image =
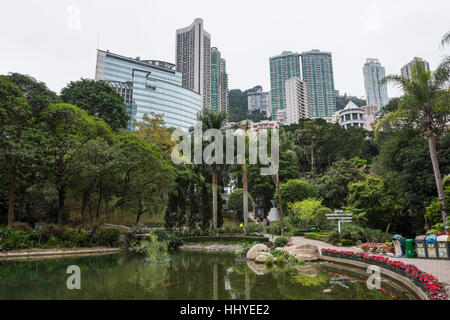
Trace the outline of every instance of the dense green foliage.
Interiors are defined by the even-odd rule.
[[[86,79],[81,79],[81,81],[71,82],[61,92],[61,97],[64,102],[75,105],[84,110],[90,115],[103,119],[112,129],[117,130],[120,128],[126,128],[129,118],[126,112],[124,101],[124,98],[111,87],[106,81],[98,81]]]
[[[0,251],[15,250],[33,248],[39,248],[68,247],[88,247],[97,246],[118,247],[120,244],[120,230],[117,228],[101,228],[89,231],[81,228],[72,228],[63,226],[59,226],[51,224],[38,224],[33,228],[20,228],[5,226],[0,228]]]
[[[195,237],[186,237],[180,238],[185,242],[218,242],[222,243],[233,242],[249,242],[266,243],[271,241],[266,237],[248,236],[221,236],[223,237],[217,236],[199,236]]]
[[[243,189],[239,188],[237,188],[233,190],[233,191],[230,195],[228,201],[228,209],[233,210],[234,210],[236,214],[236,218],[243,219]],[[253,209],[253,203],[254,201],[252,196],[249,192],[248,195],[248,210],[250,213]]]

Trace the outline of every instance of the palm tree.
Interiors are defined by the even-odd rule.
[[[450,60],[447,56],[435,71],[431,72],[425,70],[423,66],[418,62],[414,65],[411,80],[397,75],[390,75],[383,79],[383,83],[392,83],[401,88],[404,94],[400,99],[397,109],[390,112],[377,122],[375,130],[376,135],[387,125],[397,125],[399,126],[408,125],[422,132],[428,141],[430,153],[441,209],[445,230],[448,231],[446,223],[447,219],[447,215],[441,175],[436,152],[435,140],[447,131],[447,124],[450,119],[450,91],[449,87],[450,77]]]
[[[202,124],[203,130],[214,129],[220,130],[222,127],[226,119],[226,114],[220,110],[220,112],[204,108],[199,116],[199,120]],[[213,204],[213,229],[216,230],[217,228],[217,184],[218,186],[217,177],[217,168],[215,162],[212,166],[212,182]]]
[[[244,163],[242,166],[242,171],[243,193],[243,200],[244,230],[245,234],[247,232],[248,216],[248,185],[247,180],[248,182],[248,175],[247,158],[248,157],[244,156]],[[245,150],[248,150],[248,139],[247,132],[249,128],[248,120],[247,119],[242,127],[242,128],[244,132],[245,146]]]
[[[445,34],[444,35],[441,41],[441,45],[444,46],[447,44],[450,44],[450,31]]]

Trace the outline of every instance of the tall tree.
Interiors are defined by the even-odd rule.
[[[218,112],[210,109],[203,109],[199,116],[199,120],[202,124],[203,130],[214,129],[220,130],[222,127],[226,119],[226,114],[222,112]],[[212,182],[213,204],[213,229],[216,230],[217,228],[217,184],[218,186],[217,177],[217,164],[213,162],[212,167]]]
[[[8,224],[11,225],[14,221],[14,210],[18,168],[33,151],[30,147],[30,134],[29,129],[33,119],[32,111],[25,98],[18,87],[11,82],[8,78],[2,76],[0,79],[0,147],[2,151],[0,158],[5,164],[4,168],[8,173]]]
[[[436,150],[436,139],[442,136],[448,130],[446,125],[450,118],[450,91],[449,87],[450,75],[450,58],[447,57],[438,67],[434,72],[427,72],[419,62],[414,65],[411,80],[397,75],[389,75],[382,81],[392,83],[400,87],[404,94],[399,103],[398,109],[387,114],[376,124],[376,134],[387,124],[400,127],[408,125],[421,132],[426,138],[428,142],[430,155],[439,199],[441,205],[441,209],[444,225],[447,218],[447,214],[440,170]],[[449,228],[446,224],[446,232]]]
[[[105,81],[100,81],[85,79],[81,79],[80,81],[70,82],[68,86],[62,89],[61,93],[61,97],[65,103],[73,104],[80,108],[85,110],[88,114],[105,120],[113,130],[117,130],[121,128],[126,128],[129,118],[126,112],[124,98],[111,86]]]
[[[108,125],[102,120],[88,115],[84,110],[72,105],[63,103],[61,104],[52,104],[46,111],[44,117],[46,120],[47,128],[51,141],[47,147],[46,151],[50,159],[48,174],[58,192],[58,207],[57,224],[63,224],[65,219],[65,202],[67,195],[67,189],[69,185],[69,179],[74,173],[72,159],[81,146],[85,144],[90,140],[99,137],[103,137],[106,139],[111,139],[112,133]]]

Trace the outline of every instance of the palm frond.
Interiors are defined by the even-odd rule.
[[[445,33],[441,41],[441,46],[446,46],[444,45],[450,44],[450,31],[446,33]]]
[[[399,109],[388,113],[383,117],[379,119],[375,122],[374,131],[375,138],[378,139],[380,132],[384,129],[389,126],[400,124],[403,124],[408,118],[410,114],[410,110],[406,109]]]
[[[450,82],[450,56],[445,56],[443,60],[434,72],[433,71],[432,78],[432,82],[435,87],[441,89],[447,89],[448,86]]]

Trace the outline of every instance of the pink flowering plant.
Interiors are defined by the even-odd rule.
[[[370,264],[376,265],[392,271],[410,279],[412,281],[425,292],[430,300],[448,300],[448,294],[443,284],[437,280],[437,278],[430,274],[420,270],[414,265],[406,264],[400,261],[395,261],[385,257],[370,255],[364,252],[341,251],[323,248],[321,251],[322,255],[359,261]]]

